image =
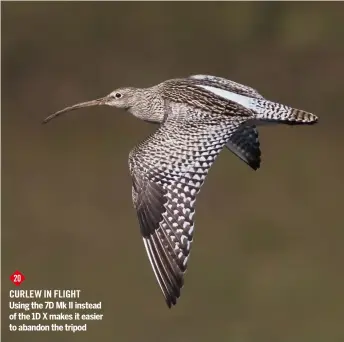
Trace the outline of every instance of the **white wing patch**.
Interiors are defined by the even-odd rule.
[[[241,95],[250,97],[258,99],[264,99],[264,97],[255,89],[245,85],[226,79],[221,77],[208,75],[194,75],[189,77],[192,79],[208,82],[207,86],[212,86],[216,88],[218,84],[219,88],[224,89],[230,92],[237,93]]]
[[[288,106],[267,100],[263,98],[252,97],[243,95],[227,90],[213,86],[197,84],[196,86],[204,89],[211,93],[221,97],[227,100],[232,101],[236,103],[249,110],[253,111],[256,115],[256,119],[261,120],[294,121],[289,119],[290,116],[294,109]]]
[[[253,99],[249,97],[237,94],[226,90],[205,85],[196,85],[214,94],[231,101],[235,102],[244,107],[251,110],[255,110],[256,108],[255,99]]]

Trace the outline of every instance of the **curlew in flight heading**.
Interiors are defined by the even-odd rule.
[[[196,196],[200,190],[211,166],[224,146],[255,170],[260,167],[260,147],[256,125],[266,122],[284,123],[289,125],[302,124],[312,124],[317,122],[317,116],[311,113],[267,100],[253,88],[223,78],[207,75],[196,75],[185,78],[167,80],[149,88],[142,89],[129,87],[117,89],[105,97],[68,107],[49,116],[43,122],[47,122],[61,114],[77,109],[90,106],[105,105],[126,109],[139,119],[161,124],[155,133],[136,146],[129,154],[129,167],[132,178],[132,198],[137,214],[144,245],[155,276],[168,306],[175,305],[184,281],[184,274],[186,270],[194,231],[194,220]]]

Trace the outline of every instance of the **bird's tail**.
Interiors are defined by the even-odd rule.
[[[255,99],[256,101],[255,106],[255,110],[257,114],[256,118],[260,121],[274,122],[278,123],[278,122],[287,124],[291,125],[304,124],[313,124],[318,121],[318,117],[312,113],[302,110],[293,108],[288,106],[273,102],[259,99]]]

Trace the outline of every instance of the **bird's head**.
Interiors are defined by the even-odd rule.
[[[119,108],[130,109],[134,104],[138,93],[138,89],[137,89],[129,87],[125,88],[119,88],[115,90],[108,95],[103,98],[104,102],[102,104]]]
[[[95,100],[79,103],[56,112],[44,119],[43,123],[46,123],[56,117],[60,115],[68,112],[74,110],[87,107],[95,106],[104,105],[131,110],[134,105],[138,102],[140,94],[140,89],[127,87],[125,88],[119,88],[115,90],[109,94],[101,98]]]

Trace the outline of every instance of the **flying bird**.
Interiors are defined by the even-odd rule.
[[[194,232],[194,221],[196,197],[202,186],[210,168],[220,152],[225,147],[255,170],[260,167],[261,159],[260,147],[256,125],[266,122],[281,123],[291,125],[316,123],[318,119],[316,115],[268,100],[252,88],[220,77],[205,75],[194,75],[189,77],[169,80],[148,88],[137,88],[129,87],[116,89],[107,96],[91,101],[80,103],[57,112],[47,117],[43,124],[66,112],[85,107],[105,105],[126,109],[137,118],[160,125],[156,132],[132,149],[129,155],[129,167],[132,178],[132,198],[137,214],[144,245],[151,265],[168,307],[176,304],[183,286]]]

